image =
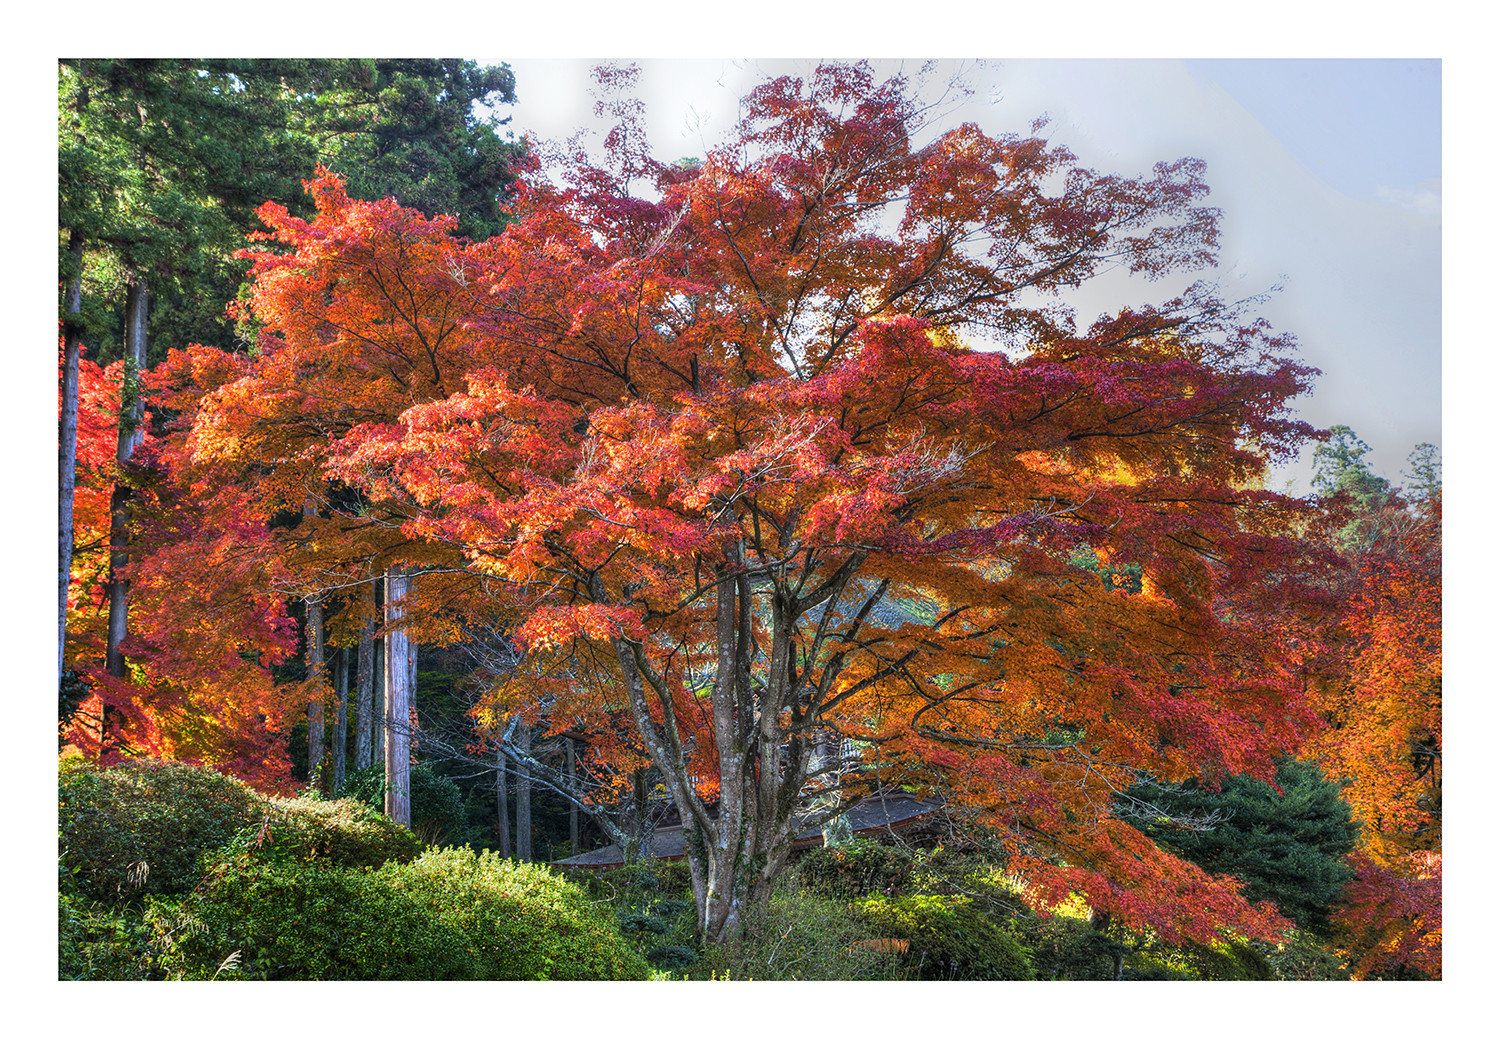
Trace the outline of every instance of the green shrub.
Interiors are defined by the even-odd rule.
[[[247,855],[262,862],[305,862],[338,867],[377,867],[389,861],[410,862],[421,852],[422,842],[411,832],[353,799],[328,800],[271,798],[266,804],[261,819],[253,826],[240,831],[227,850],[231,857]]]
[[[158,936],[157,975],[201,980],[210,977],[285,980],[580,980],[646,979],[650,968],[630,950],[606,913],[590,903],[581,890],[537,866],[523,865],[459,848],[427,852],[412,863],[390,862],[376,870],[331,867],[320,863],[243,861],[218,863],[201,890],[178,904],[152,904],[145,920]]]
[[[1312,980],[1316,981],[1349,980],[1349,964],[1339,953],[1323,946],[1316,937],[1294,927],[1284,935],[1279,946],[1264,942],[1261,947],[1269,962],[1277,980]]]
[[[58,980],[143,980],[151,977],[151,928],[143,921],[138,907],[92,901],[73,893],[60,890],[58,900]]]
[[[419,898],[393,887],[379,871],[332,868],[309,863],[240,861],[217,866],[203,890],[173,907],[160,907],[150,922],[163,925],[172,935],[160,958],[161,969],[170,976],[201,980],[214,977],[280,980],[459,980],[481,978],[469,939],[455,923],[432,913]]]
[[[1002,925],[963,896],[910,895],[899,897],[874,896],[858,903],[859,910],[881,936],[907,940],[911,945],[902,958],[902,967],[920,980],[1032,980],[1035,976],[1031,952],[1009,925]]]
[[[1189,942],[1177,947],[1167,946],[1152,942],[1134,950],[1127,956],[1122,974],[1123,980],[1203,980],[1218,981],[1273,980],[1273,967],[1263,951],[1247,943],[1222,941],[1209,945]]]
[[[1059,913],[1020,917],[1014,925],[1030,952],[1037,980],[1113,980],[1115,973],[1114,954],[1118,944],[1085,921]]]
[[[903,848],[879,844],[871,841],[856,841],[847,845],[811,849],[800,857],[793,871],[796,884],[809,892],[826,897],[852,901],[873,894],[905,894],[912,884],[915,864],[913,853]]]
[[[462,844],[469,831],[467,812],[460,787],[451,778],[437,774],[429,765],[419,765],[410,771],[410,800],[412,829],[426,845]]]
[[[700,959],[698,953],[691,947],[679,945],[658,946],[646,954],[646,959],[654,968],[674,974],[686,974]]]
[[[615,980],[643,980],[650,975],[646,962],[627,944],[607,910],[591,901],[581,888],[537,865],[513,862],[486,851],[477,853],[465,847],[429,850],[410,865],[389,864],[379,872],[397,890],[409,893],[434,913],[459,926],[475,946],[483,977],[492,979]]]
[[[190,890],[200,877],[199,855],[227,844],[238,830],[257,822],[264,799],[243,783],[206,768],[166,762],[146,761],[101,769],[81,758],[68,758],[59,768],[59,852],[67,883],[87,898],[116,901],[146,894],[181,893]]]
[[[878,936],[858,911],[843,900],[824,898],[786,884],[778,885],[765,905],[749,907],[742,937],[734,944],[708,949],[694,974],[748,980],[887,980],[895,978],[896,957],[861,944]]]

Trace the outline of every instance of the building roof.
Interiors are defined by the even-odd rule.
[[[905,793],[871,798],[858,803],[845,814],[855,836],[872,836],[883,831],[895,832],[919,823],[941,809],[942,802],[919,800]],[[556,861],[552,865],[573,868],[608,869],[623,865],[623,855],[620,847],[612,845]],[[685,856],[683,826],[658,827],[654,832],[652,859],[679,859]],[[823,845],[822,828],[814,826],[796,835],[793,847],[799,849]]]

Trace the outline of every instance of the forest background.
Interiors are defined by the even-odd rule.
[[[1470,500],[1464,478],[1480,445],[1465,437],[1451,437],[1444,445],[1444,462],[1448,477],[1449,536],[1458,539],[1450,552],[1456,548],[1461,559],[1472,548],[1474,559],[1480,556],[1476,530],[1465,525],[1465,502]],[[34,127],[28,127],[23,136],[39,156],[51,151],[53,83],[51,57],[42,57],[26,72],[24,85],[37,99],[21,109],[28,115],[37,114]],[[1482,413],[1483,405],[1475,398],[1492,373],[1493,361],[1482,353],[1460,353],[1465,367],[1464,383],[1448,385],[1448,419],[1453,420]],[[27,287],[26,327],[45,333],[51,320],[50,303],[54,289],[47,270],[13,259],[7,261],[16,271],[19,283]],[[1450,611],[1449,623],[1453,625],[1449,666],[1457,666],[1461,689],[1468,681],[1473,659],[1465,647],[1474,644],[1465,639],[1466,630],[1472,634],[1481,626],[1484,610]],[[1483,94],[1473,86],[1472,67],[1450,59],[1444,66],[1446,103],[1451,109],[1471,105]],[[43,446],[34,450],[28,447],[19,471],[27,486],[35,482],[39,499],[50,502],[50,451]],[[1457,297],[1477,297],[1479,272],[1472,266],[1449,259],[1445,275],[1449,304]],[[1494,217],[1480,214],[1463,226],[1451,224],[1444,250],[1448,257],[1465,257],[1463,241],[1479,239]],[[46,810],[46,792],[28,798],[28,831],[40,836],[29,844],[43,849],[51,843]],[[26,544],[44,544],[48,539],[51,510],[43,509],[21,520],[16,528]],[[48,420],[39,414],[49,405],[49,393],[28,392],[13,418],[25,429]],[[1455,211],[1460,211],[1465,194],[1466,163],[1447,160],[1444,191]],[[38,611],[15,620],[20,646],[40,646],[50,640]],[[26,743],[23,774],[50,776],[47,739],[34,739]],[[37,589],[50,579],[45,553],[36,553],[20,561],[23,583]],[[22,363],[26,387],[49,385],[53,374],[43,355],[26,354]],[[1459,702],[1454,703],[1454,739],[1462,741],[1466,720],[1477,722],[1490,710],[1489,706]],[[1450,344],[1473,327],[1472,304],[1466,319],[1461,311],[1450,311],[1444,324]],[[41,242],[52,232],[45,209],[33,215],[37,230],[23,230],[27,240]],[[45,680],[43,660],[27,661],[22,670],[23,681],[30,686]],[[50,884],[52,863],[43,855],[25,871],[34,871],[40,885]],[[1465,891],[1462,865],[1451,874],[1450,897],[1462,898]],[[23,719],[46,714],[45,698],[23,704]],[[1466,603],[1465,576],[1458,573],[1448,595]],[[1455,918],[1451,934],[1455,953],[1464,947],[1462,919]],[[1454,809],[1462,814],[1465,784],[1454,783],[1452,790]],[[52,924],[45,907],[39,914],[35,933],[45,934]],[[1427,37],[1434,41],[1425,53],[1445,52],[1451,45],[1446,38]],[[1446,150],[1449,156],[1468,146],[1464,140],[1448,139]],[[1467,845],[1461,833],[1454,832],[1455,863]],[[1402,36],[1403,43],[1421,51],[1422,35]],[[34,733],[46,733],[44,720],[24,727]],[[1374,1012],[1389,1014],[1400,1008],[1385,1007]],[[1454,780],[1466,777],[1461,763]],[[1367,991],[1361,997],[1368,1006],[1372,998]],[[1114,999],[1136,999],[1128,993]]]

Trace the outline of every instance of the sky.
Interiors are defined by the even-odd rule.
[[[973,120],[988,132],[1027,132],[1033,119],[1045,113],[1051,120],[1043,134],[1101,172],[1135,175],[1188,154],[1207,161],[1212,203],[1225,212],[1218,276],[1230,297],[1275,290],[1259,311],[1277,328],[1299,338],[1302,359],[1323,371],[1312,394],[1298,401],[1299,416],[1316,426],[1349,425],[1369,445],[1372,468],[1398,484],[1411,448],[1424,441],[1442,447],[1441,350],[1441,61],[1336,59],[1222,60],[1031,59],[963,63],[973,94],[944,121]],[[730,127],[739,97],[764,76],[811,71],[811,60],[664,59],[640,61],[649,135],[659,156],[670,159],[703,154]],[[595,123],[589,94],[589,60],[484,58],[486,65],[506,61],[516,73],[517,102],[503,109],[513,133],[558,140]],[[1310,448],[1298,462],[1278,470],[1272,485],[1306,494],[1312,473]],[[1122,294],[1146,290],[1112,284],[1082,301],[1080,320],[1120,305]],[[882,61],[878,70],[915,72],[920,62]],[[940,81],[961,66],[946,61],[939,66]]]

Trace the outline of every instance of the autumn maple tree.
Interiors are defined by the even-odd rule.
[[[619,120],[600,166],[581,153],[520,187],[506,231],[481,243],[454,238],[452,220],[350,199],[331,173],[308,182],[318,213],[306,221],[270,205],[243,315],[264,327],[258,355],[237,378],[193,383],[210,350],[180,357],[193,459],[247,471],[260,510],[324,503],[298,541],[325,574],[418,573],[411,604],[434,637],[455,637],[459,618],[480,618],[512,634],[521,681],[500,682],[474,715],[482,728],[545,698],[550,728],[606,733],[623,718],[629,738],[591,752],[645,757],[682,817],[701,930],[710,942],[732,939],[786,862],[796,835],[894,783],[932,787],[1000,835],[1039,905],[1079,892],[1100,913],[1173,939],[1272,935],[1285,921],[1240,897],[1237,884],[1171,856],[1115,811],[1115,794],[1140,780],[1271,773],[1314,721],[1298,668],[1309,625],[1328,601],[1328,560],[1296,537],[1307,505],[1257,488],[1268,467],[1312,432],[1286,409],[1315,373],[1295,361],[1291,342],[1190,274],[1213,267],[1218,222],[1199,161],[1183,159],[1134,178],[1095,174],[1040,137],[988,136],[971,124],[936,133],[910,84],[840,64],[762,84],[745,99],[736,133],[697,164],[661,164],[642,149],[630,70],[603,70],[604,103]],[[1112,271],[1171,290],[1081,325],[1067,304],[1074,287]]]
[[[1346,493],[1330,499],[1330,511],[1343,521],[1338,538],[1345,553],[1340,585],[1345,610],[1328,632],[1330,662],[1314,685],[1314,705],[1325,722],[1302,751],[1347,782],[1345,795],[1363,828],[1359,849],[1350,861],[1356,872],[1339,914],[1357,975],[1405,965],[1434,977],[1441,976],[1442,894],[1442,495],[1429,461],[1427,487],[1407,500],[1371,475],[1357,453],[1336,487]],[[1369,488],[1362,498],[1348,493],[1349,486]]]

